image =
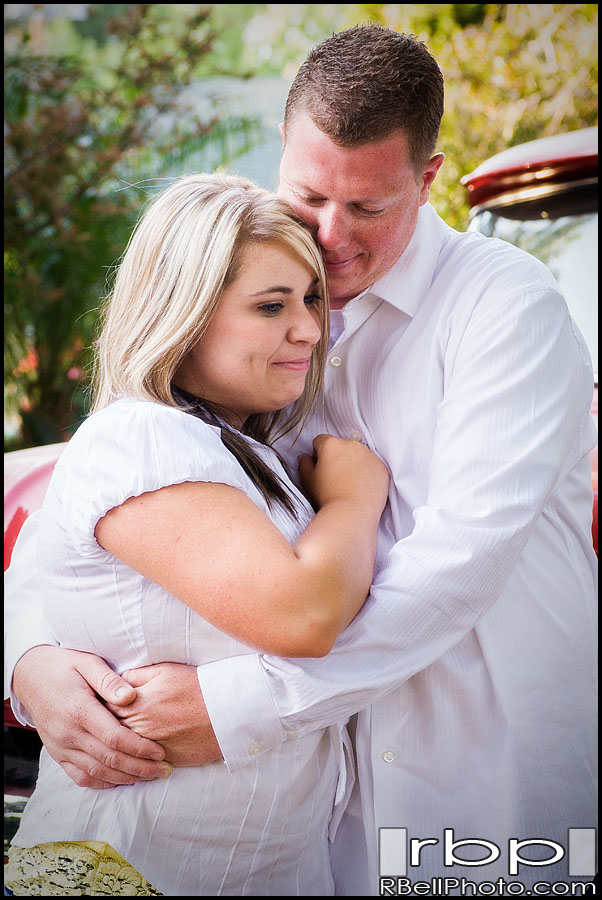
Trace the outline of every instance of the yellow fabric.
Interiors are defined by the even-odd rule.
[[[93,841],[89,842],[56,842],[37,845],[31,848],[11,847],[8,852],[8,862],[5,866],[5,885],[17,896],[31,895],[48,896],[59,895],[68,896],[164,896],[154,888],[122,857],[106,843]]]

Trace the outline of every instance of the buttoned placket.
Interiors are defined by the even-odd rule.
[[[369,436],[366,428],[352,408],[349,402],[357,396],[357,391],[350,391],[346,366],[351,344],[357,331],[383,302],[381,297],[367,292],[351,301],[343,308],[344,328],[338,339],[331,348],[328,356],[325,374],[325,394],[328,400],[324,400],[324,418],[327,431],[347,438],[369,444]]]

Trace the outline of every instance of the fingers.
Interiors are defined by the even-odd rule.
[[[131,731],[158,741],[170,762],[179,767],[203,765],[221,758],[221,750],[214,734],[200,688],[196,667],[177,663],[162,663],[122,673],[128,680],[132,680],[137,689],[136,701],[127,706],[108,706],[109,710]]]
[[[169,776],[173,767],[163,759],[165,752],[161,746],[129,731],[126,727],[114,724],[115,720],[105,711],[111,722],[110,728],[97,736],[81,728],[71,730],[70,735],[60,734],[57,742],[50,739],[45,743],[49,753],[80,786],[114,785],[131,784],[141,780],[150,780]],[[150,753],[155,759],[148,759]]]
[[[106,701],[118,705],[127,705],[135,699],[136,693],[135,688],[116,673],[99,657],[92,654],[79,654],[75,667],[96,693]]]
[[[21,658],[14,672],[15,691],[18,679],[22,696],[18,695],[30,713],[40,736],[49,753],[79,785],[91,787],[104,787],[163,777],[172,772],[170,764],[164,764],[165,750],[161,745],[128,729],[109,711],[99,697],[113,704],[115,709],[130,709],[137,696],[136,690],[93,654],[47,646],[40,646],[31,650]]]
[[[131,767],[131,758],[117,753],[113,754],[103,754],[105,763],[83,751],[74,751],[69,754],[69,759],[60,759],[60,764],[66,772],[78,786],[105,789],[121,785],[128,785],[143,781],[153,780],[170,776],[174,768],[169,763],[163,762],[160,769],[150,772],[149,767],[142,761],[137,773],[128,773],[122,769]],[[100,755],[102,751],[92,743],[91,751]],[[111,763],[118,767],[112,767]]]
[[[297,456],[297,464],[301,477],[305,474],[309,475],[314,470],[319,454],[321,448],[326,440],[332,440],[332,436],[327,434],[319,434],[314,439],[312,443],[313,449],[313,455],[302,453]]]
[[[92,735],[99,753],[103,752],[106,756],[92,754],[111,768],[121,768],[126,772],[133,774],[139,774],[148,773],[146,777],[157,777],[160,767],[155,764],[165,759],[165,751],[161,745],[133,731],[114,718],[109,711],[105,711],[110,718],[109,728],[100,732],[96,731],[96,736]]]
[[[142,687],[154,678],[159,676],[163,670],[168,670],[169,664],[158,664],[147,666],[143,666],[133,669],[126,670],[122,674],[121,679],[134,688]]]
[[[311,456],[307,454],[300,454],[297,458],[299,472],[302,479],[307,475],[311,473],[315,467],[315,459]]]
[[[62,767],[66,773],[78,786],[102,790],[112,788],[117,785],[101,781],[91,778],[86,771],[71,763],[67,762],[62,762]]]
[[[332,439],[333,435],[326,433],[318,433],[313,440],[313,445],[314,449],[318,449],[326,440]]]
[[[300,482],[302,488],[305,494],[315,507],[319,499],[315,496],[314,491],[313,479],[315,471],[315,459],[307,454],[301,454],[298,458],[298,467]]]
[[[102,781],[104,787],[111,785],[132,784],[138,781],[165,777],[172,772],[170,764],[164,762],[165,752],[161,745],[129,730],[118,721],[105,706],[95,698],[85,697],[67,712],[63,709],[61,717],[53,719],[49,728],[42,724],[38,726],[39,733],[49,753],[80,786],[91,787]]]

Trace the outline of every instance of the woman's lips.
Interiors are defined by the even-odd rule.
[[[274,365],[293,371],[300,372],[304,372],[308,370],[310,365],[310,357],[293,360],[288,360],[274,363]]]

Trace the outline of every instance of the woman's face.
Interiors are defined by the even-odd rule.
[[[319,296],[318,281],[310,267],[290,250],[277,244],[249,244],[243,252],[239,276],[223,293],[213,318],[203,336],[185,359],[174,379],[178,386],[227,410],[230,423],[238,427],[252,414],[278,410],[297,399],[303,391],[313,349],[321,337],[320,305],[326,300]]]

